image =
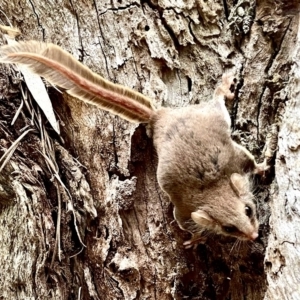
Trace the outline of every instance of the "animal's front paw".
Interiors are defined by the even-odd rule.
[[[268,165],[266,158],[262,163],[256,164],[255,163],[254,174],[262,175],[261,176],[265,175],[266,174],[264,173],[270,169],[270,165]]]
[[[222,81],[221,88],[223,92],[225,97],[229,100],[231,100],[234,98],[235,94],[235,88],[237,81],[237,80],[233,74],[234,73],[224,73],[222,77]]]
[[[185,249],[189,249],[194,246],[195,247],[199,244],[204,244],[206,242],[207,238],[207,237],[196,235],[191,238],[191,239],[184,242],[183,245]]]
[[[217,100],[221,100],[223,101],[226,97],[228,100],[232,100],[234,98],[235,94],[235,88],[237,81],[233,74],[231,73],[224,73],[222,77],[222,82],[216,89],[214,93],[214,99]]]

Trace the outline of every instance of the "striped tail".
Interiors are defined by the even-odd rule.
[[[26,66],[33,72],[44,78],[52,84],[65,89],[68,94],[83,101],[97,105],[104,110],[109,111],[131,122],[148,123],[153,115],[154,111],[151,100],[140,93],[125,87],[121,85],[115,84],[101,77],[79,62],[70,54],[58,46],[50,43],[45,43],[34,41],[20,42],[11,46],[4,46],[0,47],[0,62],[22,64]]]

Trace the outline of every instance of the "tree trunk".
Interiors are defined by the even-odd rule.
[[[300,269],[299,252],[300,248],[299,244],[300,212],[299,199],[300,201],[299,184],[299,153],[300,109],[299,105],[300,101],[300,28],[298,24],[298,33],[294,47],[290,47],[288,53],[293,66],[291,70],[289,81],[284,91],[288,100],[283,117],[281,128],[278,141],[278,148],[276,164],[276,174],[272,188],[272,195],[270,203],[271,214],[270,221],[270,232],[266,254],[265,263],[268,282],[268,288],[264,300],[279,299],[297,300],[300,296]]]
[[[0,264],[1,299],[232,299],[300,299],[299,277],[299,207],[298,152],[299,102],[300,4],[296,1],[204,1],[151,0],[147,1],[120,0],[108,1],[28,1],[2,0],[0,14],[1,23],[19,27],[24,40],[34,39],[58,44],[106,79],[135,89],[152,98],[155,106],[180,107],[209,100],[223,73],[231,70],[239,77],[237,96],[231,108],[234,140],[247,147],[259,159],[271,124],[280,125],[279,143],[275,169],[270,170],[265,178],[254,178],[258,214],[261,226],[259,239],[252,243],[237,243],[231,239],[216,235],[195,249],[185,250],[182,244],[190,235],[180,230],[172,215],[172,204],[158,186],[156,179],[157,158],[146,126],[132,124],[97,108],[61,94],[50,87],[49,91],[61,126],[61,137],[53,131],[30,96],[22,96],[20,89],[26,92],[26,87],[14,70],[0,64],[0,115],[1,153],[5,153],[25,130],[26,134],[0,175],[0,231],[1,241]],[[20,114],[14,124],[10,125],[16,114]],[[22,100],[26,104],[19,110]],[[35,129],[27,133],[28,128]]]

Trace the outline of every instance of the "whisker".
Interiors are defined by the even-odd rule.
[[[232,247],[229,253],[230,256],[233,249],[234,249],[238,242],[238,239],[236,239],[235,242],[234,242]]]
[[[249,242],[248,240],[246,244],[248,248],[248,249],[253,250],[254,250],[255,246],[255,242],[251,240],[249,240]]]
[[[242,241],[238,239],[237,242],[237,252],[238,254],[242,245]]]

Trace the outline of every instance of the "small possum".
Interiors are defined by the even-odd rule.
[[[229,74],[225,74],[222,79],[222,83],[216,90],[213,98],[210,102],[177,109],[162,109],[158,111],[151,121],[154,143],[159,158],[157,172],[157,178],[161,188],[168,194],[174,205],[174,216],[181,228],[192,233],[193,237],[190,241],[184,242],[185,247],[189,247],[192,243],[205,241],[202,232],[207,230],[226,235],[230,235],[243,240],[255,240],[258,236],[258,222],[256,216],[256,211],[250,187],[248,172],[257,173],[264,173],[264,164],[256,164],[253,156],[244,148],[233,141],[230,134],[230,117],[225,105],[225,97],[230,100],[235,96],[230,90],[234,83],[234,78]]]
[[[203,232],[208,230],[218,234],[228,235],[243,240],[255,240],[258,236],[258,224],[255,207],[251,191],[248,172],[263,173],[267,168],[265,163],[257,164],[253,156],[243,147],[234,142],[231,138],[230,129],[230,117],[225,105],[225,98],[232,100],[234,96],[233,89],[235,81],[232,75],[228,74],[223,75],[222,82],[215,92],[210,102],[181,108],[162,108],[157,110],[153,108],[151,100],[141,94],[123,86],[111,83],[95,73],[80,63],[70,54],[54,44],[49,44],[32,41],[18,43],[12,46],[4,46],[0,48],[0,62],[24,64],[35,73],[43,77],[51,83],[62,88],[72,96],[97,105],[103,109],[110,111],[132,122],[149,123],[152,131],[154,144],[158,155],[157,180],[163,191],[167,194],[174,205],[174,217],[182,229],[188,231],[193,235],[192,239],[183,244],[188,247],[195,243],[204,241]]]

